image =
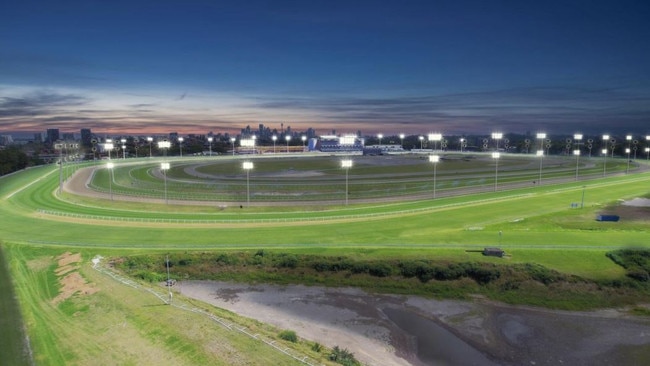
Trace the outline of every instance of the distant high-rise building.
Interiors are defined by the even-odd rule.
[[[91,129],[85,128],[84,128],[80,130],[82,146],[87,147],[91,147],[92,145],[92,134]]]
[[[59,129],[47,129],[46,134],[46,142],[50,144],[51,144],[55,142],[60,139]]]
[[[35,133],[33,137],[35,143],[42,143],[43,141],[42,133]]]

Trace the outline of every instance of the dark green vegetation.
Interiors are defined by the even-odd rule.
[[[5,149],[0,149],[0,176],[24,169],[29,166],[34,165],[36,162],[30,159],[19,147],[15,146],[11,146]]]
[[[25,337],[21,314],[12,284],[11,277],[2,244],[0,242],[0,346],[0,354],[3,361],[11,360],[11,365],[30,365],[31,361],[27,343]]]
[[[515,304],[530,304],[554,308],[574,310],[628,305],[647,299],[650,294],[650,286],[645,277],[633,276],[597,280],[562,273],[534,263],[490,263],[473,261],[465,262],[432,259],[396,258],[361,260],[346,256],[328,256],[265,250],[252,251],[214,252],[190,252],[175,254],[170,260],[171,272],[175,278],[184,279],[275,283],[280,284],[298,283],[314,285],[359,287],[372,292],[403,294],[413,294],[429,297],[468,299],[473,295],[480,294],[494,300]],[[166,277],[164,257],[157,255],[128,256],[117,260],[119,268],[132,276],[151,281],[163,281]],[[644,250],[624,258],[650,258],[650,251]]]
[[[625,268],[627,276],[635,280],[643,282],[648,282],[650,279],[650,251],[642,249],[624,249],[610,252],[606,255],[615,262]]]
[[[329,356],[329,359],[342,365],[347,366],[359,366],[362,364],[354,358],[354,354],[346,349],[342,349],[338,346],[335,346]]]

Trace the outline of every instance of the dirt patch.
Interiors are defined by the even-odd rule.
[[[650,207],[640,206],[631,206],[620,204],[622,205],[613,206],[609,207],[601,212],[599,214],[611,215],[615,215],[619,216],[621,220],[626,221],[645,221],[650,220]]]
[[[59,277],[59,282],[61,286],[60,292],[52,301],[55,305],[62,302],[76,294],[89,295],[98,291],[98,289],[91,284],[88,284],[78,271],[81,260],[81,255],[78,253],[74,254],[67,252],[56,258],[58,261],[58,266],[54,273]]]

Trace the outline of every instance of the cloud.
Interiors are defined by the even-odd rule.
[[[20,97],[0,97],[0,116],[27,116],[46,115],[62,108],[75,107],[86,105],[90,100],[85,97],[73,94],[63,94],[54,92],[40,91],[26,94]]]

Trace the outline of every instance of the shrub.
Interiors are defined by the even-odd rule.
[[[369,264],[368,273],[373,276],[378,277],[386,277],[391,275],[392,271],[392,270],[391,266],[386,263],[380,262],[376,263]]]
[[[284,340],[289,341],[293,343],[296,343],[298,339],[297,340],[297,336],[295,332],[290,330],[284,330],[279,333],[279,337]]]
[[[315,352],[320,353],[322,349],[322,345],[318,344],[320,343],[315,342],[311,347],[311,350]]]
[[[346,349],[341,349],[337,346],[335,346],[332,351],[329,355],[329,360],[333,361],[345,366],[359,366],[362,364],[354,358],[354,354],[350,352]]]

